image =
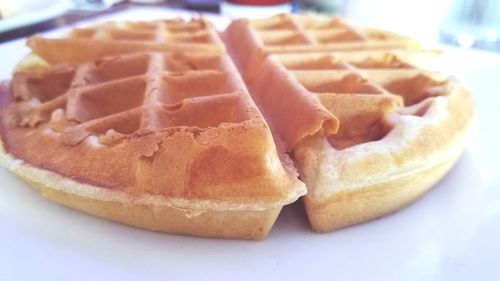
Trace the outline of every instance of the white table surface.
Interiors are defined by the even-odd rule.
[[[361,225],[325,234],[311,232],[301,204],[285,207],[267,239],[260,242],[198,238],[156,233],[138,229],[90,216],[46,200],[6,170],[0,168],[0,281],[25,280],[213,280],[325,280],[500,280],[500,148],[500,82],[500,55],[470,50],[450,50],[443,58],[442,68],[460,77],[474,93],[477,107],[477,117],[468,148],[448,175],[430,192],[417,202],[395,214]],[[22,39],[0,45],[0,79],[8,78],[16,62],[28,52]],[[124,12],[111,17],[123,19],[150,19],[173,15],[168,11],[144,9]],[[222,27],[228,21],[214,17],[217,24]]]

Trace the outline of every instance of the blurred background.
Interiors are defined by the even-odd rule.
[[[248,17],[264,17],[283,12],[317,13],[342,16],[359,23],[413,36],[425,43],[433,44],[439,42],[469,48],[477,48],[491,51],[500,52],[500,0],[382,0],[252,0],[90,0],[0,0],[0,43],[13,39],[101,15],[142,6],[193,10],[220,14],[229,18]]]

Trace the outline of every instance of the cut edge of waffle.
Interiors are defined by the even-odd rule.
[[[289,197],[285,198],[281,201],[269,202],[233,202],[225,200],[197,199],[168,198],[158,195],[143,195],[139,197],[132,195],[127,192],[113,190],[74,180],[55,172],[35,166],[5,151],[4,147],[0,145],[0,161],[4,167],[21,177],[25,178],[31,182],[44,185],[46,188],[60,191],[64,193],[80,197],[103,201],[123,204],[125,207],[132,206],[170,207],[182,210],[186,212],[192,212],[201,214],[205,211],[264,211],[270,209],[279,208],[287,204],[295,201],[298,196],[303,196],[302,192],[290,193]]]
[[[163,197],[154,196],[137,198],[123,192],[106,190],[100,187],[81,183],[60,175],[60,174],[33,166],[5,152],[4,148],[0,145],[0,163],[22,179],[48,199],[87,213],[139,228],[176,234],[221,238],[262,240],[267,237],[284,204],[267,205],[263,206],[243,204],[234,204],[209,200],[168,200]]]

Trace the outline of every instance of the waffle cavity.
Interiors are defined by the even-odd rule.
[[[41,73],[16,73],[13,79],[14,95],[19,98],[21,103],[31,101],[32,107],[28,115],[22,117],[25,123],[34,127],[43,122],[51,122],[51,114],[58,109],[63,109],[67,115],[67,124],[76,123],[75,127],[65,128],[61,131],[64,135],[67,130],[73,136],[78,129],[79,138],[90,135],[107,135],[111,133],[123,136],[146,131],[157,131],[175,127],[195,127],[200,128],[217,127],[223,123],[241,123],[253,117],[247,113],[252,110],[240,95],[245,87],[222,67],[228,63],[224,56],[214,55],[210,56],[193,54],[189,55],[180,53],[168,54],[155,53],[151,54],[137,54],[101,59],[94,63],[84,64],[77,67],[64,67],[56,66]],[[54,131],[60,131],[62,127],[52,124]],[[73,144],[83,139],[71,140]]]
[[[28,45],[34,51],[50,63],[74,63],[91,62],[105,56],[128,53],[151,51],[164,52],[188,52],[211,53],[224,53],[224,46],[217,33],[209,22],[201,18],[187,21],[181,19],[150,21],[152,22],[111,22],[87,28],[78,28],[72,31],[67,38],[52,39],[36,36],[29,38]],[[76,49],[80,50],[78,52],[72,51]]]
[[[393,125],[389,117],[400,112],[410,112],[402,108],[424,103],[432,98],[446,94],[448,78],[440,74],[424,70],[413,64],[411,58],[416,51],[407,50],[417,47],[412,39],[384,31],[356,26],[338,18],[317,17],[283,14],[272,18],[255,20],[242,20],[231,23],[224,35],[234,58],[258,103],[262,103],[265,111],[271,111],[271,119],[290,150],[302,139],[323,129],[333,147],[337,149],[343,149],[359,144],[379,140],[389,133]],[[285,109],[275,104],[275,98],[283,99],[287,98],[303,106],[287,104],[287,108],[300,108],[304,113],[302,118],[295,118],[295,127],[289,126],[289,120],[294,120],[293,114],[276,113]],[[244,42],[248,48],[230,48],[238,44],[236,40]],[[422,118],[427,107],[422,107],[414,113]],[[269,87],[261,85],[273,85]]]

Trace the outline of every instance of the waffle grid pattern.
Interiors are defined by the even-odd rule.
[[[414,40],[392,33],[371,28],[358,27],[343,20],[338,18],[324,18],[285,14],[262,20],[248,20],[248,26],[256,36],[258,45],[266,52],[311,51],[323,49],[328,50],[346,50],[370,48],[374,49],[378,48],[415,47],[417,44]]]
[[[283,14],[266,19],[234,21],[227,30],[224,37],[237,64],[258,103],[264,103],[264,111],[269,110],[279,134],[284,138],[289,151],[303,138],[323,129],[333,147],[343,149],[357,144],[381,139],[388,133],[393,125],[391,117],[392,113],[423,115],[433,97],[445,95],[448,78],[443,75],[421,69],[412,63],[411,57],[419,52],[412,51],[418,44],[412,39],[388,32],[364,27],[358,27],[338,18],[326,18],[296,15]],[[279,99],[294,100],[284,106],[276,105],[271,96],[280,96]],[[298,118],[292,114],[282,114],[290,108],[296,108],[304,113]],[[240,33],[247,48],[230,48],[236,45]],[[290,120],[294,120],[296,126],[289,126]],[[260,85],[273,85],[266,88]]]
[[[111,22],[92,27],[74,29],[67,38],[53,39],[35,36],[28,39],[28,46],[50,63],[80,63],[89,62],[105,56],[128,53],[152,51],[161,52],[187,52],[210,53],[224,53],[225,48],[219,36],[211,24],[202,18],[185,21],[180,19],[145,22]],[[79,52],[73,52],[76,48]]]
[[[77,144],[90,134],[101,136],[100,140],[104,143],[136,133],[142,134],[159,131],[173,127],[194,127],[199,128],[216,127],[222,123],[240,123],[253,117],[247,113],[253,110],[242,95],[245,88],[237,78],[226,68],[229,62],[225,56],[214,55],[142,53],[99,60],[95,63],[85,64],[78,67],[64,67],[56,66],[43,74],[35,73],[15,73],[14,78],[16,88],[13,92],[15,97],[35,106],[21,123],[35,126],[43,122],[51,122],[55,131],[63,132],[63,137],[68,144]],[[211,114],[200,115],[195,112],[203,112]]]
[[[166,20],[146,22],[116,22],[106,23],[99,26],[84,28],[77,28],[70,33],[70,38],[74,38],[94,40],[120,42],[134,41],[155,43],[159,44],[175,42],[182,43],[213,44],[220,44],[220,40],[211,27],[211,24],[202,19],[186,22],[181,19],[175,19],[171,20]]]
[[[393,53],[380,51],[367,51],[363,53],[357,52],[290,54],[277,54],[269,56],[260,68],[265,75],[257,75],[254,84],[271,83],[265,79],[274,79],[273,83],[279,84],[284,83],[300,85],[300,91],[306,95],[310,101],[318,100],[326,112],[339,120],[338,132],[327,137],[332,146],[337,149],[343,149],[358,144],[382,139],[391,130],[393,119],[389,116],[396,114],[423,116],[432,98],[446,94],[446,77],[435,73],[419,69]],[[274,94],[269,91],[266,95]]]
[[[393,114],[413,115],[420,117],[424,115],[433,98],[446,94],[447,78],[436,73],[419,69],[397,56],[389,52],[377,51],[368,51],[363,54],[346,52],[330,53],[279,54],[271,55],[265,60],[260,68],[261,72],[251,80],[251,89],[255,90],[253,95],[276,95],[280,90],[273,88],[266,90],[258,86],[272,83],[276,85],[288,84],[292,88],[297,88],[297,91],[289,91],[288,95],[301,95],[305,101],[313,104],[319,102],[319,110],[323,111],[323,115],[337,120],[338,131],[333,134],[327,132],[329,142],[336,149],[344,149],[362,143],[380,140],[390,131],[394,124]],[[289,150],[299,140],[288,138]],[[311,126],[311,124],[300,124],[303,120],[299,120],[296,128]],[[286,124],[277,124],[278,128],[286,128]],[[305,115],[319,113],[312,112],[304,112]],[[287,131],[281,135],[287,136]],[[267,99],[261,96],[260,99]]]

